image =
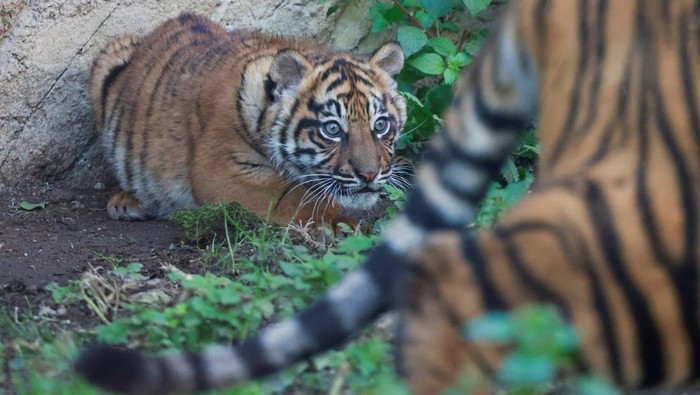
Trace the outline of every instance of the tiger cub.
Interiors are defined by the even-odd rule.
[[[126,34],[110,41],[94,61],[89,81],[89,95],[107,158],[115,168],[122,190],[110,198],[106,211],[114,220],[141,220],[163,218],[175,210],[212,202],[237,202],[259,216],[270,215],[271,221],[282,224],[294,220],[334,225],[341,208],[368,209],[376,203],[385,184],[403,185],[409,164],[394,157],[395,144],[406,119],[405,104],[392,77],[403,68],[403,50],[395,43],[385,44],[367,59],[329,50],[311,41],[279,37],[248,30],[229,31],[198,15],[185,14],[167,21],[145,36]]]

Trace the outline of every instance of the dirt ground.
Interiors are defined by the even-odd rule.
[[[170,248],[180,243],[180,231],[177,226],[166,221],[128,222],[113,221],[107,216],[105,205],[115,188],[95,189],[72,189],[55,186],[38,187],[0,191],[0,295],[6,300],[18,301],[38,295],[46,284],[53,282],[63,283],[71,279],[77,279],[91,265],[106,263],[101,256],[114,257],[129,262],[141,262],[148,268],[153,269],[166,262],[180,267],[189,266],[195,254],[192,248]],[[22,210],[19,205],[23,201],[34,203],[46,202],[46,208],[30,211]]]

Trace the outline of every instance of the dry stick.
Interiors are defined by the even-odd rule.
[[[465,29],[461,32],[460,36],[456,50],[459,51],[463,48],[462,47],[466,42],[469,36],[469,32]]]
[[[412,25],[423,30],[425,30],[425,29],[419,21],[413,17],[410,13],[404,6],[400,4],[398,0],[393,0],[393,2],[407,18],[411,24]]]

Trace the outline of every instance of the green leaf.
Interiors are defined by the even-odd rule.
[[[499,378],[507,383],[524,385],[534,385],[547,383],[553,380],[555,376],[555,364],[552,359],[547,357],[530,355],[519,352],[514,352],[505,357],[499,373]]]
[[[495,343],[500,344],[504,344],[512,341],[514,337],[514,329],[513,320],[507,312],[493,311],[469,322],[464,326],[463,331],[464,336],[469,340]]]
[[[136,262],[132,262],[127,265],[126,268],[125,268],[128,273],[138,273],[142,270],[143,266],[143,264]]]
[[[432,16],[436,18],[444,16],[452,10],[454,3],[452,0],[421,0],[421,4],[422,4],[425,11]]]
[[[452,68],[449,68],[444,71],[443,75],[445,83],[445,84],[450,85],[454,83],[457,79],[459,75],[458,71]]]
[[[279,265],[282,270],[282,272],[288,276],[293,277],[295,277],[303,275],[303,271],[299,264],[296,264],[284,262],[280,262]]]
[[[445,64],[443,58],[436,54],[430,53],[422,54],[415,58],[409,61],[408,63],[420,71],[425,74],[432,75],[438,75],[442,74],[445,68]]]
[[[523,179],[517,182],[510,184],[503,189],[503,195],[508,207],[511,207],[526,194],[530,186],[534,180],[534,176],[530,173]]]
[[[117,267],[113,269],[114,273],[123,277],[128,278],[134,280],[144,280],[147,278],[139,273],[142,269],[143,265],[137,262],[133,262],[124,267]]]
[[[467,54],[463,52],[459,52],[449,56],[447,60],[449,67],[453,68],[458,69],[465,66],[471,62]]]
[[[443,37],[436,37],[428,40],[428,46],[434,49],[436,53],[444,56],[448,56],[453,54],[457,51],[455,45],[450,39]]]
[[[115,322],[105,325],[99,326],[96,330],[97,339],[102,342],[110,344],[125,343],[127,339],[130,332],[129,328],[125,325],[119,322]]]
[[[435,22],[435,18],[424,11],[420,10],[419,10],[415,12],[414,16],[425,29],[429,29],[433,26]]]
[[[403,26],[398,29],[397,39],[402,48],[406,58],[422,49],[428,41],[428,39],[424,31],[416,27],[410,26]]]
[[[446,84],[442,84],[429,89],[426,93],[425,98],[426,106],[435,114],[443,114],[450,104],[453,98],[453,94],[451,86]]]
[[[379,32],[383,30],[387,27],[389,23],[384,16],[384,14],[389,7],[385,4],[380,2],[376,2],[371,6],[369,13],[370,19],[372,23],[371,28],[371,32],[375,33]]]
[[[563,326],[563,327],[556,329],[553,334],[554,338],[554,342],[557,349],[557,351],[565,353],[574,352],[578,348],[580,344],[580,340],[577,332],[574,327],[568,326]]]
[[[407,91],[401,91],[400,93],[405,99],[421,108],[425,107],[424,106],[420,99],[411,93]]]
[[[242,299],[240,293],[236,291],[228,288],[222,290],[220,297],[220,303],[227,305],[234,305],[240,303]]]
[[[372,239],[366,236],[360,235],[354,235],[346,238],[342,240],[338,243],[338,250],[344,253],[359,253],[367,250],[373,246]]]
[[[200,314],[203,318],[216,318],[219,314],[218,310],[213,306],[206,302],[203,298],[196,296],[190,302],[193,310]]]
[[[336,4],[331,6],[327,9],[326,16],[327,19],[329,17],[339,9],[339,5]]]
[[[476,16],[484,10],[491,4],[492,0],[463,0],[466,7],[470,12],[474,16]]]
[[[19,203],[19,207],[21,210],[28,211],[32,211],[38,209],[43,209],[46,207],[47,203],[48,202],[31,203],[27,201],[23,201]]]
[[[394,201],[400,200],[405,198],[407,192],[403,190],[389,184],[384,184],[383,189],[387,192],[389,200]]]
[[[442,23],[442,28],[451,32],[459,34],[461,30],[458,25],[451,21],[446,21]]]
[[[383,15],[387,22],[392,23],[397,23],[401,21],[405,18],[405,14],[401,11],[401,9],[395,6],[393,6],[386,10]]]

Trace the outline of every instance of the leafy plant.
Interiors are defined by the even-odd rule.
[[[470,341],[491,343],[510,347],[510,352],[506,355],[496,376],[497,380],[508,388],[510,392],[520,394],[535,394],[553,386],[561,387],[557,392],[561,392],[591,395],[610,395],[619,393],[611,385],[598,376],[582,376],[562,381],[557,372],[574,370],[575,356],[580,344],[579,337],[575,329],[564,321],[553,307],[539,305],[533,305],[520,308],[512,313],[493,311],[464,325],[464,334]]]
[[[485,35],[484,31],[467,31],[462,22],[466,17],[478,15],[490,4],[492,0],[394,0],[390,2],[376,1],[369,10],[373,32],[377,32],[390,28],[396,28],[396,40],[402,45],[407,64],[398,76],[399,88],[408,99],[408,117],[404,135],[399,142],[399,148],[406,148],[415,153],[419,152],[423,142],[435,133],[440,123],[440,116],[452,99],[451,85],[457,80],[460,70],[469,65],[478,51]]]
[[[80,299],[79,295],[80,289],[79,280],[69,280],[66,286],[62,286],[56,283],[50,283],[44,288],[51,293],[52,300],[56,304],[64,304],[74,302]]]

